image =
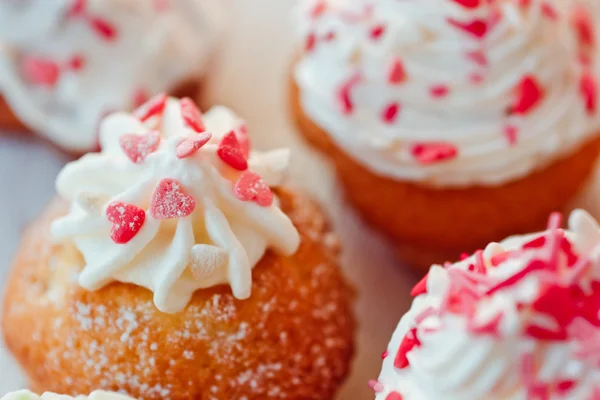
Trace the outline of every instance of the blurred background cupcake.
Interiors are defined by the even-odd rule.
[[[114,110],[131,109],[143,103],[153,94],[166,91],[182,96],[196,97],[211,54],[219,34],[221,3],[202,0],[38,0],[22,1],[8,0],[0,3],[0,128],[18,130],[31,130],[43,135],[61,147],[75,153],[82,153],[97,148],[97,124],[102,116]]]
[[[409,1],[365,0],[354,2],[314,0],[304,2],[296,18],[302,44],[291,78],[292,108],[302,133],[334,162],[348,198],[365,219],[392,239],[401,256],[416,267],[450,259],[508,235],[539,229],[551,211],[562,208],[582,186],[594,167],[598,150],[599,116],[597,102],[596,17],[592,12],[574,15],[574,9],[556,1],[478,0]]]

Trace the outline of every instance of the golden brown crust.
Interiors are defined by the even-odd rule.
[[[550,213],[561,209],[581,188],[594,169],[600,145],[600,136],[591,140],[574,153],[524,178],[496,187],[472,187],[461,189],[435,188],[414,183],[394,180],[375,174],[355,161],[333,143],[326,132],[316,124],[304,113],[299,100],[299,90],[293,78],[291,82],[291,107],[299,127],[305,137],[334,162],[348,199],[369,223],[379,229],[392,239],[401,258],[420,270],[427,268],[433,263],[456,259],[461,252],[470,252],[483,247],[489,242],[500,240],[511,235],[535,231],[543,228]]]
[[[4,98],[0,95],[0,130],[7,131],[14,133],[25,134],[32,135],[31,129],[26,126],[13,112],[11,108]],[[189,97],[193,99],[198,99],[200,96],[202,84],[200,78],[195,80],[191,80],[181,83],[171,90],[169,92],[172,96],[180,98],[185,97]],[[67,151],[74,156],[80,156],[81,154],[71,151]],[[54,146],[58,146],[53,143]]]
[[[141,399],[297,399],[331,399],[346,376],[353,353],[354,322],[351,311],[351,292],[345,283],[337,264],[335,250],[325,245],[332,242],[323,214],[312,202],[287,192],[281,192],[282,207],[299,229],[303,243],[295,256],[283,257],[268,252],[253,271],[253,295],[246,301],[235,300],[227,286],[198,291],[185,311],[173,316],[156,311],[149,291],[133,285],[114,283],[96,292],[86,292],[74,280],[83,259],[72,246],[50,244],[49,222],[65,210],[65,204],[57,202],[26,232],[7,286],[2,327],[7,345],[29,376],[33,388],[71,394],[87,393],[94,389],[123,390]]]

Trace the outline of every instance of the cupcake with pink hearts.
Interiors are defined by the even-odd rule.
[[[377,400],[422,400],[445,399],[449,400],[570,399],[593,400],[600,398],[600,238],[600,226],[586,211],[574,210],[569,219],[569,230],[561,230],[561,214],[554,214],[550,217],[547,230],[540,233],[511,237],[499,243],[491,243],[483,250],[458,262],[433,266],[427,276],[415,286],[412,293],[415,297],[412,307],[402,318],[383,357],[383,365],[379,379],[370,382]]]
[[[369,223],[389,237],[403,259],[416,266],[426,266],[458,256],[462,251],[471,251],[508,235],[541,229],[548,214],[564,205],[577,193],[593,170],[600,142],[600,115],[598,93],[597,12],[581,12],[581,7],[566,7],[557,0],[403,0],[364,0],[353,2],[326,0],[304,0],[297,14],[300,48],[291,79],[292,107],[301,132],[335,164],[349,201]]]
[[[223,35],[223,13],[226,3],[207,0],[44,0],[16,1],[9,0],[0,2],[0,128],[35,132],[69,152],[80,154],[97,149],[98,142],[97,129],[100,121],[107,113],[125,109],[131,110],[143,103],[154,94],[167,91],[178,96],[198,97],[217,43]]]
[[[190,98],[178,100],[161,93],[132,113],[122,112],[109,115],[100,126],[101,152],[88,154],[64,167],[55,184],[61,199],[54,201],[24,236],[5,293],[1,330],[7,347],[24,369],[33,390],[70,394],[88,393],[97,389],[120,392],[143,400],[236,399],[265,399],[273,396],[292,399],[332,399],[349,371],[353,350],[352,293],[338,265],[336,240],[322,211],[311,200],[285,187],[284,182],[290,154],[285,148],[264,152],[253,150],[244,121],[226,107],[214,107],[203,115]]]

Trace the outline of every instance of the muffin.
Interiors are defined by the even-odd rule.
[[[1,400],[134,400],[131,398],[120,394],[101,391],[96,391],[87,396],[79,396],[75,398],[68,396],[60,395],[53,393],[44,393],[41,397],[27,390],[20,390],[22,391],[11,392],[4,396]]]
[[[569,220],[569,231],[560,230],[561,214],[551,215],[546,232],[511,237],[499,243],[491,243],[485,249],[457,263],[433,266],[428,275],[412,290],[415,298],[411,309],[402,318],[384,355],[383,367],[378,381],[371,381],[377,400],[442,399],[446,400],[569,399],[597,399],[600,394],[600,369],[598,347],[600,336],[600,321],[598,312],[600,301],[600,227],[590,215],[581,210],[575,210]]]
[[[110,112],[138,107],[155,94],[166,91],[182,97],[196,97],[216,40],[220,32],[220,5],[204,0],[31,0],[26,2],[10,0],[0,2],[0,129],[19,129],[35,131],[68,151],[79,154],[95,149],[98,143],[97,126],[102,117]]]
[[[352,293],[339,269],[334,237],[321,210],[305,197],[281,186],[290,153],[283,149],[264,153],[251,151],[245,123],[223,106],[211,109],[204,117],[189,99],[169,99],[164,95],[131,114],[119,113],[106,117],[101,126],[102,153],[90,153],[65,167],[57,179],[57,191],[63,199],[55,200],[24,236],[7,283],[2,325],[6,345],[26,372],[33,390],[75,395],[98,389],[121,392],[140,399],[331,399],[346,376],[353,353],[354,323],[351,310]]]
[[[564,206],[582,186],[592,171],[597,156],[599,124],[595,21],[592,17],[573,20],[571,11],[550,1],[532,0],[466,1],[448,0],[432,1],[363,0],[356,2],[305,1],[298,22],[303,44],[291,76],[291,106],[302,134],[334,163],[349,201],[367,221],[389,237],[404,260],[415,266],[428,267],[512,234],[542,230],[547,214]]]

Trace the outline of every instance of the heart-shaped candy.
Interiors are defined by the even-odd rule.
[[[181,184],[177,180],[170,178],[164,178],[157,185],[152,196],[150,206],[150,215],[156,219],[161,219],[182,218],[188,216],[194,211],[196,204],[195,199],[182,191]]]
[[[108,219],[113,225],[111,231],[111,239],[118,244],[124,244],[130,241],[139,231],[143,225],[146,217],[146,214],[144,210],[134,205],[121,202],[114,202],[109,204],[106,210],[106,215]]]
[[[246,170],[240,177],[234,186],[234,193],[237,198],[242,201],[254,201],[259,205],[265,207],[271,206],[273,202],[273,194],[268,184],[257,174]]]
[[[512,108],[512,113],[524,115],[533,109],[544,97],[544,92],[542,87],[533,75],[525,75],[517,86],[517,98],[515,103]]]
[[[156,95],[140,106],[132,114],[142,122],[144,122],[154,116],[163,112],[165,108],[168,97],[167,93],[162,93]]]
[[[211,138],[212,134],[208,132],[204,132],[182,140],[177,146],[175,150],[177,157],[181,159],[187,158],[195,153],[207,143]]]
[[[125,154],[133,163],[138,164],[142,163],[148,155],[152,153],[158,149],[161,139],[159,131],[151,131],[142,135],[140,135],[131,133],[122,135],[119,139],[119,144]]]
[[[181,99],[180,102],[181,115],[185,124],[190,128],[196,132],[200,133],[205,131],[205,126],[203,121],[202,114],[194,102],[194,101],[187,97]]]
[[[231,167],[237,170],[242,171],[246,170],[248,167],[247,161],[242,148],[236,136],[235,132],[231,131],[222,138],[216,153],[222,161]]]

